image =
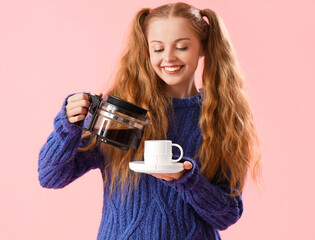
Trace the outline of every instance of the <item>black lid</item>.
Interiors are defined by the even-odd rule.
[[[120,108],[122,108],[129,111],[140,115],[145,116],[148,110],[145,109],[131,103],[123,100],[119,98],[109,95],[108,94],[107,102],[116,106]]]

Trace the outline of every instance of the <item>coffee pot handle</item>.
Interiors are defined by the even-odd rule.
[[[97,95],[92,95],[88,93],[86,94],[89,98],[89,100],[91,103],[89,110],[88,110],[92,115],[91,119],[87,128],[80,126],[80,125],[77,121],[75,124],[76,126],[85,131],[91,131],[92,127],[93,126],[96,119],[97,111],[97,109],[99,109],[102,102],[102,98]]]

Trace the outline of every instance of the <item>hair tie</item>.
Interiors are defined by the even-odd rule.
[[[149,11],[149,15],[152,11],[152,10],[151,8]]]
[[[205,16],[204,11],[205,10],[201,10],[202,16]]]

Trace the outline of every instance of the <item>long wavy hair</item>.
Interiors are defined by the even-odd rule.
[[[257,134],[252,114],[244,88],[244,81],[229,37],[222,21],[215,12],[209,9],[200,10],[190,5],[183,3],[171,3],[154,9],[144,8],[139,11],[132,22],[128,45],[122,57],[113,86],[108,93],[147,109],[152,125],[148,125],[145,129],[143,138],[138,149],[125,151],[110,147],[105,144],[97,144],[95,140],[87,149],[96,144],[110,161],[106,161],[104,173],[104,183],[109,185],[112,193],[114,186],[134,186],[141,176],[131,172],[128,165],[132,159],[142,159],[144,148],[144,139],[166,139],[168,127],[168,116],[171,112],[172,104],[165,91],[165,84],[154,71],[150,61],[147,38],[147,33],[151,22],[157,19],[175,17],[186,19],[195,35],[199,38],[203,48],[204,58],[202,79],[203,95],[200,124],[203,140],[197,156],[201,164],[200,173],[210,181],[217,183],[228,180],[231,196],[242,193],[248,170],[251,170],[252,176],[257,182],[260,175],[260,157]]]

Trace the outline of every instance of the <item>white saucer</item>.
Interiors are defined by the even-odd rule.
[[[179,162],[169,164],[159,165],[148,165],[143,162],[145,161],[134,161],[129,163],[129,168],[134,171],[136,172],[145,173],[176,173],[181,171],[185,168],[183,168],[183,163],[177,163]]]

